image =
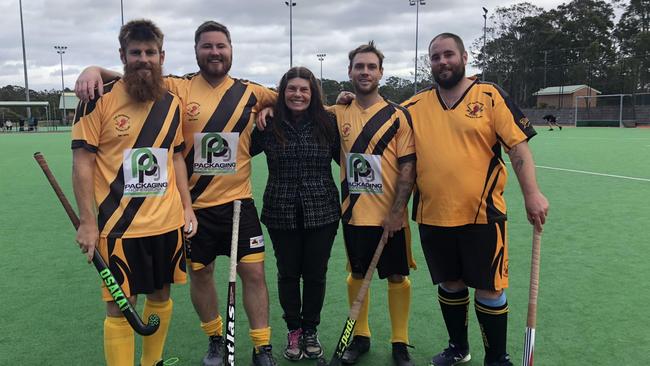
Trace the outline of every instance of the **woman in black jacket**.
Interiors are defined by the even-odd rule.
[[[340,152],[340,142],[335,117],[324,109],[318,84],[312,72],[303,67],[293,67],[280,80],[279,93],[272,118],[264,131],[254,130],[251,153],[265,152],[269,171],[263,202],[261,220],[268,229],[277,261],[279,298],[288,330],[288,339],[284,357],[295,361],[303,357],[315,359],[323,354],[317,331],[325,294],[327,265],[340,218],[340,207],[337,189],[332,176],[331,161],[339,162]],[[302,299],[300,285],[303,279]]]

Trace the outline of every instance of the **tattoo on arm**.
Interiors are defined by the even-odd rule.
[[[394,201],[392,207],[392,211],[399,211],[405,207],[412,191],[415,179],[415,161],[410,161],[408,162],[404,162],[399,165],[400,172],[397,183],[397,187]]]
[[[508,154],[510,158],[513,169],[518,176],[520,172],[521,172],[524,166],[524,159],[520,156],[519,151],[519,146],[517,145],[513,147],[512,147]]]

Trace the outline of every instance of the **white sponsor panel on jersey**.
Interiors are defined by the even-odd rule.
[[[239,139],[239,133],[227,132],[216,132],[212,133],[198,133],[194,134],[194,151],[193,172],[197,174],[206,175],[219,175],[234,174],[237,169],[236,164]]]
[[[346,175],[349,193],[379,194],[383,194],[383,186],[381,160],[381,156],[379,155],[352,153],[346,153]]]
[[[123,155],[124,195],[134,197],[142,197],[163,195],[166,191],[168,184],[167,177],[167,149],[144,147],[124,150]]]

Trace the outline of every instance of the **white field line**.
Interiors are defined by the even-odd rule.
[[[608,177],[621,179],[641,181],[646,182],[650,182],[650,179],[646,178],[633,177],[617,175],[609,174],[594,172],[578,170],[561,168],[553,167],[546,166],[536,165],[536,168],[546,169],[553,170],[570,172],[575,173],[591,175]],[[509,164],[511,162],[506,162]]]

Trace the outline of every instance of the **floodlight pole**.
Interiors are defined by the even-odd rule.
[[[321,94],[323,91],[323,62],[326,56],[326,54],[324,53],[320,53],[316,55],[318,56],[317,57],[320,62],[320,82]]]
[[[419,22],[419,6],[426,4],[425,0],[409,0],[409,6],[416,6],[416,19],[415,42],[415,51],[414,74],[414,94],[416,94],[418,90],[417,87],[417,73],[418,51],[418,44]]]
[[[121,23],[123,27],[124,24],[124,15],[123,4],[123,0],[120,0],[121,14]]]
[[[25,42],[24,33],[23,21],[22,8],[22,0],[19,0],[20,18],[21,29],[22,51],[23,58],[24,76],[25,84],[26,102],[30,102],[28,79],[26,60]],[[27,117],[28,121],[31,117],[31,109],[28,105],[26,109]]]
[[[61,92],[62,100],[62,108],[63,106],[62,121],[63,125],[67,125],[66,107],[65,100],[64,74],[63,73],[63,55],[65,52],[67,48],[67,46],[57,46],[59,45],[55,46],[54,47],[56,51],[60,56],[61,72],[62,94]]]
[[[484,13],[483,16],[484,20],[483,35],[483,50],[482,50],[484,61],[483,69],[482,74],[482,80],[485,81],[485,76],[487,68],[486,43],[486,29],[487,17],[488,9],[484,7],[482,7]]]
[[[291,1],[285,1],[285,5],[289,7],[290,11],[290,59],[290,68],[294,67],[293,66],[292,57],[292,8],[297,5],[296,4],[295,2]]]

